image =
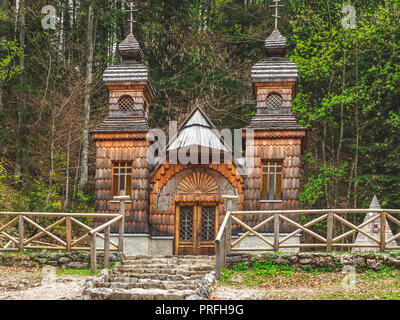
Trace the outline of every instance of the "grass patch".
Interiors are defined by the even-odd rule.
[[[256,289],[262,293],[262,298],[269,299],[292,299],[357,300],[400,300],[400,270],[384,266],[380,267],[376,270],[368,270],[361,272],[355,274],[355,286],[350,288],[343,285],[349,273],[336,272],[331,268],[313,268],[309,265],[304,266],[303,269],[299,270],[292,267],[278,265],[272,260],[268,259],[257,262],[242,263],[230,269],[222,269],[222,278],[219,285],[231,287],[239,293],[247,288]]]
[[[90,269],[57,269],[56,272],[57,275],[92,275],[92,273]],[[101,269],[98,269],[96,273],[97,274],[101,273]]]

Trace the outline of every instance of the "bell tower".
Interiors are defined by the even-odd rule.
[[[146,157],[146,153],[149,143],[146,138],[149,128],[148,124],[149,106],[155,96],[155,90],[150,79],[148,69],[142,62],[143,53],[139,43],[133,35],[133,18],[132,13],[136,11],[131,1],[130,6],[131,17],[130,24],[130,33],[119,45],[118,49],[122,60],[117,64],[109,66],[103,74],[103,80],[109,91],[109,113],[107,117],[98,128],[92,131],[92,136],[96,143],[95,211],[99,213],[117,213],[119,209],[119,203],[113,200],[113,196],[127,195],[132,198],[126,204],[125,233],[148,233],[149,197],[149,170]]]
[[[299,208],[300,170],[300,157],[305,146],[306,134],[306,128],[299,125],[292,112],[292,102],[297,93],[298,69],[296,64],[286,58],[286,40],[277,28],[279,0],[275,0],[275,13],[275,28],[265,42],[265,57],[254,65],[251,72],[253,87],[253,92],[257,102],[256,114],[252,118],[248,128],[254,130],[254,142],[246,142],[246,148],[254,148],[254,162],[255,168],[252,174],[246,177],[244,210],[294,210]],[[290,227],[282,223],[281,232],[290,232]],[[264,217],[260,217],[260,223]]]

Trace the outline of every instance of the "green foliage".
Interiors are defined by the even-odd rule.
[[[10,80],[15,77],[22,72],[21,67],[13,64],[15,58],[19,57],[24,55],[23,49],[20,47],[16,41],[8,41],[4,39],[0,42],[0,52],[5,52],[0,59],[0,81],[5,82]]]
[[[338,169],[332,166],[325,166],[321,164],[314,160],[311,153],[308,153],[304,156],[303,160],[310,165],[316,173],[310,175],[307,183],[304,187],[304,191],[300,195],[299,199],[301,204],[311,206],[315,204],[317,200],[325,194],[324,190],[335,178],[339,178],[344,176],[347,163],[343,163]]]

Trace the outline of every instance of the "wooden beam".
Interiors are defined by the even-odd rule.
[[[271,242],[256,231],[254,230],[250,227],[234,216],[231,216],[232,219],[244,228],[252,233],[263,241],[269,245],[273,248],[273,243],[271,243]]]
[[[24,221],[26,221],[35,227],[43,232],[47,235],[52,238],[56,241],[60,243],[64,246],[66,247],[66,242],[65,242],[45,229],[33,221],[26,217],[22,216]]]
[[[333,242],[335,242],[347,237],[352,234],[357,232],[357,231],[353,229],[333,239]],[[362,228],[375,220],[379,218],[379,215],[376,215],[361,224],[357,227]]]
[[[44,232],[40,232],[30,238],[24,241],[24,245],[26,245],[30,243],[39,238],[45,234]],[[54,227],[57,225],[62,223],[65,219],[66,218],[64,218],[57,220],[57,221],[45,228],[48,232],[49,231]]]
[[[23,215],[19,215],[19,224],[18,228],[19,232],[19,251],[22,252],[23,252],[24,248],[24,217]]]
[[[274,219],[274,216],[271,216],[253,228],[253,230],[257,230]],[[232,243],[232,247],[234,247],[251,233],[251,232],[248,231],[242,235],[236,240]]]
[[[329,212],[328,214],[327,225],[327,246],[326,250],[327,252],[331,252],[332,250],[333,230],[334,214],[333,212]]]
[[[0,227],[0,232],[6,229],[13,224],[19,219],[19,216],[14,217],[11,221],[10,221],[6,223],[6,224]]]
[[[323,221],[327,216],[327,214],[325,214],[309,222],[304,225],[305,228],[308,228],[319,222]],[[297,234],[301,231],[302,231],[302,229],[298,229],[296,230],[282,239],[280,242],[281,245],[283,243]]]
[[[55,213],[33,212],[7,212],[1,211],[0,215],[6,215],[4,216],[12,215],[10,216],[20,215],[38,217],[65,217],[84,218],[114,218],[118,216],[118,214],[114,214],[92,213]]]
[[[93,233],[92,235],[91,233],[90,251],[91,273],[96,274],[97,269],[96,252],[96,233]]]
[[[75,223],[81,227],[89,231],[89,232],[93,230],[93,229],[76,219],[75,218],[71,218],[71,221]],[[72,246],[74,246],[90,236],[90,235],[88,232],[87,234],[77,239],[72,242]],[[110,240],[110,244],[116,248],[118,248],[118,244]],[[104,237],[100,234],[97,235],[97,236],[102,239],[104,240]],[[118,214],[117,217],[119,216]]]
[[[71,248],[72,234],[71,217],[66,217],[66,248],[67,252],[71,252]]]
[[[274,215],[274,248],[274,252],[279,252],[279,236],[280,232],[279,219],[279,215]]]
[[[298,228],[303,230],[305,232],[309,234],[314,237],[323,242],[326,242],[326,239],[312,231],[306,228],[292,220],[282,215],[280,215],[281,218],[289,223],[294,225]]]
[[[334,217],[341,222],[349,227],[354,229],[372,240],[380,244],[380,240],[377,239],[373,237],[366,232],[339,216],[335,214],[334,213]],[[333,240],[336,241],[336,238]],[[375,209],[374,210],[375,212]]]
[[[380,215],[380,251],[385,251],[386,245],[386,222],[387,224],[386,213],[384,212],[383,211]]]
[[[104,268],[108,269],[110,265],[110,226],[107,226],[104,233],[105,237],[104,242]]]

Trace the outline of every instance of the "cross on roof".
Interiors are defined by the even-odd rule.
[[[279,28],[278,27],[278,19],[279,19],[282,17],[278,15],[279,13],[278,11],[279,7],[283,7],[284,6],[279,4],[281,0],[273,0],[274,4],[275,5],[270,5],[270,7],[275,8],[275,15],[272,16],[275,18],[275,29]]]
[[[133,34],[133,24],[137,22],[137,21],[133,19],[133,13],[138,11],[135,6],[135,5],[132,0],[126,2],[130,3],[129,4],[129,10],[126,11],[129,12],[130,12],[130,19],[128,21],[130,24],[130,34]]]

